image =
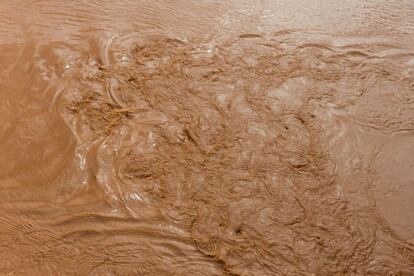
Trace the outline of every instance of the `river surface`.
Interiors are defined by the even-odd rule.
[[[338,1],[310,0],[275,1],[269,0],[173,0],[64,1],[60,0],[0,0],[0,275],[414,275],[414,2],[410,0],[360,0]]]

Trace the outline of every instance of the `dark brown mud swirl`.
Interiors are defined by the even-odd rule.
[[[232,39],[200,45],[159,36],[143,38],[136,42],[123,62],[106,64],[93,58],[81,68],[82,84],[65,92],[63,115],[78,135],[81,142],[95,146],[95,169],[89,170],[110,205],[136,219],[144,218],[150,225],[160,221],[185,233],[198,251],[218,265],[217,271],[197,267],[196,273],[247,275],[410,275],[414,273],[414,247],[409,237],[389,223],[382,213],[375,194],[378,183],[378,164],[387,135],[411,136],[414,128],[413,72],[407,64],[414,58],[414,54],[398,50],[388,56],[388,46],[377,44],[336,46],[320,43],[301,43],[288,36],[269,36],[243,34]],[[367,191],[362,200],[353,200],[355,188]],[[365,130],[367,139],[359,138]],[[358,152],[358,148],[366,148],[365,153]],[[159,268],[165,267],[161,258]]]

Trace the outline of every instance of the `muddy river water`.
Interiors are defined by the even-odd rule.
[[[153,0],[84,0],[74,1],[52,0],[0,0],[0,275],[414,275],[414,2],[410,0],[360,0],[338,1],[310,0],[275,1],[269,0]]]

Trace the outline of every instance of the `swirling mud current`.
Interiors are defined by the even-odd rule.
[[[77,138],[77,151],[87,167],[89,182],[94,184],[113,210],[114,216],[87,214],[60,221],[42,242],[44,248],[22,260],[20,264],[52,258],[57,266],[63,262],[73,270],[79,263],[87,272],[112,271],[116,273],[199,275],[414,275],[414,249],[410,216],[393,224],[391,218],[399,213],[381,205],[382,187],[397,176],[392,170],[395,155],[388,143],[399,143],[408,152],[405,164],[409,163],[414,124],[413,71],[413,53],[385,44],[336,45],[304,43],[294,40],[287,32],[270,35],[248,34],[202,44],[156,35],[137,39],[121,60],[108,62],[92,56],[80,64],[77,73],[67,80],[69,84],[59,99],[58,110]],[[37,231],[32,233],[28,224],[24,230],[35,239],[42,235]],[[67,233],[59,232],[62,224],[74,230]],[[57,250],[64,256],[55,255]]]

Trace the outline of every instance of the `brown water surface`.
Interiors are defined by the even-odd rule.
[[[115,1],[1,0],[0,8],[0,275],[414,275],[414,2],[410,0],[293,1],[247,0],[213,1],[119,0]]]

